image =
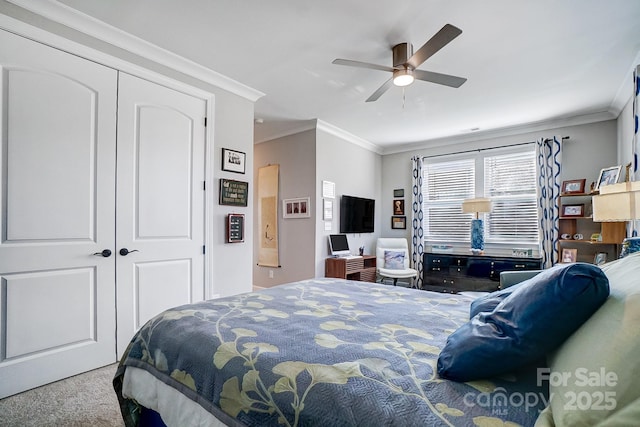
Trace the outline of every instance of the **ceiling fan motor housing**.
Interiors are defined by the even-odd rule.
[[[396,45],[392,48],[393,56],[393,67],[404,68],[409,58],[413,57],[413,47],[411,43],[401,43]]]

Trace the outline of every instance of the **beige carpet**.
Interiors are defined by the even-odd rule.
[[[60,381],[0,400],[0,426],[4,427],[43,426],[101,426],[108,427],[115,426],[124,427],[112,381],[118,365],[114,364]]]

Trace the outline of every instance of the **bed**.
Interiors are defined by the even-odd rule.
[[[448,381],[439,377],[436,368],[438,356],[449,335],[468,321],[472,296],[447,294],[339,279],[314,279],[287,284],[264,290],[177,307],[161,313],[142,327],[133,338],[121,361],[113,382],[126,426],[139,426],[160,416],[164,424],[184,426],[354,426],[358,425],[493,426],[512,425],[531,426],[548,403],[548,385],[536,382],[536,365],[497,377],[465,382]]]
[[[213,426],[337,426],[374,425],[523,426],[548,427],[571,426],[633,426],[640,420],[640,342],[637,325],[640,320],[640,252],[598,267],[582,263],[553,266],[500,291],[480,296],[453,295],[336,279],[320,279],[292,283],[265,290],[170,309],[151,320],[133,337],[113,380],[126,425]]]

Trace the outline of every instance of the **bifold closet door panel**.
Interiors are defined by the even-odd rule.
[[[1,105],[0,198],[1,233],[0,254],[0,398],[33,387],[115,362],[115,258],[102,250],[113,250],[115,245],[115,204],[117,71],[0,30]]]

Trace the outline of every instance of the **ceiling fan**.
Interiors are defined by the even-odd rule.
[[[392,48],[393,56],[393,63],[392,67],[345,59],[335,59],[332,63],[334,64],[392,72],[392,77],[388,80],[369,97],[366,102],[375,101],[390,88],[392,84],[399,86],[406,86],[412,83],[416,79],[457,88],[461,86],[467,79],[455,76],[416,69],[425,61],[462,33],[460,29],[447,23],[443,28],[439,30],[436,34],[414,53],[412,43],[399,43]]]

